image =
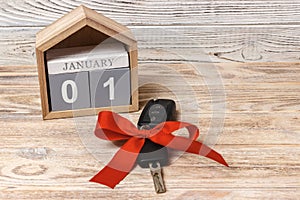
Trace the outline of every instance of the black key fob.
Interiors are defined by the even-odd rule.
[[[151,129],[160,123],[166,121],[175,121],[176,119],[176,105],[174,101],[173,100],[163,99],[159,99],[155,100],[150,100],[146,105],[143,110],[141,114],[137,125],[139,129]]]
[[[151,100],[147,103],[142,112],[137,125],[139,129],[148,129],[148,130],[153,128],[157,125],[165,121],[171,121],[175,120],[176,112],[176,105],[173,100],[161,99],[156,100]],[[161,145],[155,143],[148,139],[146,139],[144,146],[143,146],[137,159],[137,163],[143,168],[149,168],[150,163],[154,165],[158,162],[162,166],[166,166],[168,163],[168,153],[167,148]]]

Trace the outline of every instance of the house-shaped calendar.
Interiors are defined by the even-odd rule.
[[[129,112],[138,110],[137,44],[132,32],[126,27],[84,6],[80,6],[36,34],[36,53],[39,77],[41,100],[43,119],[49,119],[89,115],[93,115],[103,110],[112,110],[116,112]]]

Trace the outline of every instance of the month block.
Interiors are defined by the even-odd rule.
[[[51,110],[54,111],[73,110],[77,109],[90,108],[90,99],[89,80],[89,76],[88,72],[79,72],[77,73],[55,74],[49,74],[50,99]]]
[[[131,101],[131,89],[130,71],[129,67],[125,68],[114,69],[104,70],[98,70],[90,72],[89,76],[90,80],[91,104],[92,107],[106,107],[113,106],[130,105]]]

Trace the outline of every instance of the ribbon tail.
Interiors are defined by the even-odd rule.
[[[228,163],[225,160],[222,155],[217,152],[209,147],[205,145],[204,144],[197,141],[193,141],[191,145],[187,150],[187,152],[201,155],[211,159],[227,167],[229,167]]]
[[[200,142],[189,139],[184,137],[178,136],[174,136],[170,134],[171,135],[162,135],[151,137],[150,139],[154,142],[167,147],[174,149],[191,153],[204,156],[213,160],[225,166],[229,167],[229,166],[225,160],[222,156],[222,155],[212,149],[204,144]]]
[[[95,175],[91,180],[90,178],[90,182],[94,182],[102,184],[107,186],[113,189],[115,186],[129,174],[129,172],[125,172],[111,168],[112,167],[105,166],[102,170]]]
[[[106,166],[89,181],[103,184],[111,188],[113,188],[121,181],[127,176],[134,166],[138,155],[145,142],[145,139],[141,138],[131,138],[123,145],[108,164],[107,166]]]

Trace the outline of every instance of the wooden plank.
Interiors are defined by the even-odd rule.
[[[141,63],[139,68],[140,84],[144,84],[149,78],[155,79],[155,81],[159,81],[164,74],[168,73],[170,75],[164,78],[167,80],[160,80],[166,84],[178,86],[182,83],[178,82],[167,83],[172,79],[184,78],[187,83],[192,86],[202,86],[215,84],[207,81],[210,79],[221,77],[224,86],[229,86],[234,85],[235,88],[244,85],[255,85],[258,87],[267,85],[269,88],[284,87],[284,83],[288,87],[297,88],[300,79],[298,75],[300,72],[300,63],[249,63],[239,64],[223,63],[216,64],[210,63],[176,62],[178,63],[168,62],[156,63],[152,61]],[[38,88],[37,67],[32,65],[26,66],[0,66],[0,72],[1,86],[4,87],[24,87],[22,88],[34,87]],[[220,83],[215,83],[216,85],[220,85]],[[207,79],[205,84],[204,79]]]
[[[139,63],[151,61],[156,62],[164,62],[162,61],[175,62],[193,61],[200,62],[273,62],[299,62],[300,42],[300,26],[288,27],[280,26],[270,27],[266,26],[250,27],[201,27],[169,27],[165,28],[157,27],[131,27],[138,41]],[[0,61],[0,65],[32,65],[36,63],[35,54],[35,34],[42,28],[2,28],[0,31],[1,38],[0,43],[0,50],[1,56]]]
[[[140,67],[140,108],[149,100],[154,97],[165,98],[173,98],[177,103],[179,119],[197,124],[201,127],[202,139],[209,143],[213,142],[223,129],[232,137],[226,138],[217,138],[221,144],[292,144],[299,143],[299,126],[297,114],[300,109],[299,73],[300,67],[298,63],[293,64],[285,63],[239,64],[220,64],[216,65],[206,64],[199,65],[200,71],[215,66],[221,77],[222,84],[218,85],[215,80],[216,76],[205,77],[205,74],[197,74],[195,70],[188,65],[178,64],[171,64],[167,65],[159,64],[152,65],[144,63]],[[10,125],[6,129],[11,130],[21,121],[27,118],[37,120],[41,118],[38,81],[35,66],[12,67],[0,67],[1,116],[1,120],[6,121],[17,120],[17,122]],[[81,124],[89,124],[92,128],[95,123],[95,116],[89,120],[84,120]],[[52,127],[45,127],[41,132],[53,129],[59,125],[54,123]],[[39,122],[28,131],[27,136],[34,132]],[[131,115],[136,123],[140,112]],[[10,135],[6,131],[2,131],[2,136]],[[210,91],[208,87],[212,87],[215,91]],[[212,80],[210,84],[205,79]],[[247,134],[240,134],[246,130]],[[279,140],[272,140],[275,136]],[[181,89],[184,84],[186,89]],[[256,134],[260,135],[259,141]],[[67,124],[73,121],[66,121]],[[168,77],[163,76],[168,73]]]
[[[272,0],[267,1],[257,0],[248,1],[236,0],[231,0],[225,1],[221,0],[209,1],[211,0],[198,1],[196,0],[182,1],[175,0],[171,1],[163,1],[153,0],[145,2],[143,1],[118,1],[104,0],[100,2],[92,1],[69,1],[65,0],[47,1],[46,0],[38,1],[31,0],[25,1],[14,0],[10,1],[2,0],[1,3],[0,22],[0,26],[46,26],[79,5],[83,3],[87,6],[125,25],[180,25],[184,24],[195,25],[201,24],[202,25],[238,25],[243,24],[252,25],[261,24],[265,25],[292,24],[299,24],[300,2],[296,1]]]
[[[295,189],[280,189],[276,188],[270,189],[227,189],[201,188],[194,190],[182,191],[179,189],[173,189],[172,192],[165,194],[161,194],[159,197],[150,191],[139,192],[137,191],[133,191],[115,190],[111,191],[108,189],[99,191],[99,189],[90,189],[88,190],[80,188],[76,189],[60,190],[55,190],[51,189],[47,190],[43,189],[31,190],[25,187],[19,190],[8,189],[4,191],[2,195],[4,199],[14,199],[18,197],[22,199],[36,199],[40,200],[46,197],[52,197],[56,199],[66,199],[65,195],[68,194],[68,199],[117,199],[126,197],[134,199],[140,199],[149,200],[158,198],[162,200],[177,199],[177,200],[184,199],[192,199],[190,200],[199,199],[213,200],[234,199],[248,199],[252,200],[261,199],[279,199],[294,200],[300,194],[299,190]]]
[[[227,114],[224,120],[224,124],[218,124],[211,128],[211,123],[215,124],[210,115],[204,114],[189,116],[189,112],[184,115],[178,116],[186,121],[197,125],[200,130],[200,135],[199,139],[209,145],[247,145],[300,145],[300,126],[297,114],[282,114],[278,117],[272,115],[260,114]],[[86,117],[82,119],[53,121],[41,125],[40,111],[33,116],[16,113],[15,118],[10,115],[2,114],[1,123],[2,128],[1,133],[1,141],[6,142],[5,148],[12,149],[18,146],[22,147],[23,144],[32,144],[34,147],[34,141],[40,141],[49,140],[46,145],[54,147],[57,143],[56,139],[60,139],[61,148],[69,143],[76,143],[78,135],[82,139],[84,144],[93,144],[93,142],[88,140],[89,135],[93,134],[96,122],[96,116],[92,117]],[[130,116],[133,123],[137,122],[139,113]],[[26,136],[27,137],[22,139],[23,143],[19,143],[16,138]],[[68,130],[65,130],[65,124],[68,124]],[[177,133],[186,134],[185,131]],[[126,114],[124,117],[128,117]],[[17,126],[23,124],[19,127]]]
[[[170,192],[178,190],[185,191],[191,189],[197,190],[210,187],[221,189],[243,189],[247,188],[252,189],[295,189],[300,187],[298,179],[299,175],[299,160],[295,159],[299,156],[299,145],[268,145],[251,145],[247,146],[241,145],[224,146],[218,145],[213,147],[223,154],[231,167],[227,168],[205,158],[194,155],[187,154],[181,155],[179,159],[171,157],[171,165],[165,168],[164,173],[167,186]],[[1,151],[1,157],[6,159],[1,161],[1,185],[8,187],[9,190],[39,189],[42,185],[44,190],[50,189],[59,191],[62,186],[64,190],[72,189],[76,190],[83,188],[86,190],[99,188],[99,191],[108,190],[105,186],[89,183],[88,180],[96,173],[108,162],[112,155],[117,149],[115,145],[94,147],[93,156],[84,147],[78,146],[79,142],[78,137],[68,138],[55,137],[51,136],[47,141],[56,141],[56,144],[51,142],[47,145],[43,145],[44,138],[37,139],[35,138],[26,143],[19,141],[14,148],[4,147]],[[146,170],[137,166],[127,178],[117,186],[117,190],[134,191],[138,193],[144,189],[144,192],[151,192],[153,189],[149,186],[152,181]],[[58,138],[60,142],[59,147],[57,143]],[[100,159],[92,157],[98,155]],[[25,138],[21,136],[15,138]],[[106,147],[104,152],[102,148]]]
[[[204,114],[246,113],[250,114],[257,113],[267,113],[271,112],[278,113],[293,113],[300,110],[299,99],[299,86],[280,86],[271,88],[262,86],[254,88],[254,86],[250,86],[238,87],[238,88],[226,86],[224,91],[221,90],[220,93],[225,92],[226,96],[214,94],[212,94],[204,87],[203,89],[199,88],[192,90],[183,91],[178,89],[174,89],[176,86],[167,87],[167,85],[162,89],[160,84],[155,87],[148,87],[144,86],[139,88],[140,94],[140,106],[144,104],[148,100],[152,98],[172,98],[177,101],[179,111],[185,112],[191,114],[195,109]],[[1,98],[0,96],[1,101],[0,105],[6,116],[16,117],[15,114],[26,115],[39,114],[40,110],[40,99],[38,87],[32,88],[14,88],[5,86],[0,88]],[[221,100],[225,100],[229,103],[226,104]],[[29,105],[24,105],[24,102],[31,104]],[[25,91],[28,93],[23,93]]]

